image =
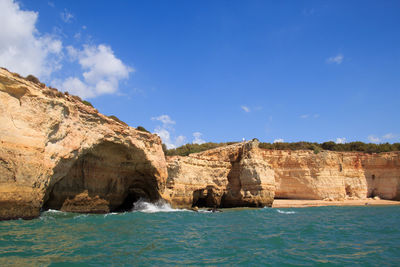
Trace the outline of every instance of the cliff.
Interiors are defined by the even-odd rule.
[[[258,142],[247,142],[214,149],[203,152],[190,155],[186,157],[175,156],[167,158],[168,168],[168,173],[167,188],[163,197],[177,207],[189,207],[193,206],[204,207],[256,207],[271,206],[274,198],[274,172],[262,158],[260,149],[258,147]]]
[[[273,150],[262,150],[262,157],[275,172],[275,183],[276,187],[275,198],[292,199],[329,199],[333,200],[350,199],[363,199],[377,196],[383,199],[394,200],[400,200],[400,152],[393,152],[374,154],[369,154],[357,152],[341,152],[323,151],[317,154],[312,151],[307,151],[301,150],[295,151]]]
[[[132,209],[132,203],[141,198],[153,201],[163,198],[176,207],[256,207],[271,206],[275,198],[327,200],[360,199],[378,196],[383,199],[400,200],[400,152],[394,152],[375,154],[323,151],[317,154],[312,151],[292,151],[260,149],[256,140],[231,145],[193,154],[186,157],[176,156],[165,158],[160,137],[134,129],[117,120],[102,114],[76,97],[59,92],[38,82],[31,82],[0,68],[0,219],[31,218],[39,216],[41,210],[52,209],[75,212],[102,213]]]
[[[152,200],[159,199],[160,190],[164,187],[167,177],[167,170],[160,139],[158,136],[138,131],[97,112],[94,108],[81,102],[79,98],[64,94],[41,84],[28,81],[1,68],[0,71],[0,219],[23,218],[37,217],[41,209],[59,209],[67,211],[90,212],[105,212],[125,209],[136,199],[143,197]]]
[[[167,184],[169,195],[165,197],[177,207],[200,206],[217,206],[222,207],[245,206],[270,206],[274,199],[334,200],[357,199],[364,199],[377,196],[383,199],[394,200],[400,200],[400,152],[392,152],[376,154],[369,154],[357,152],[341,152],[323,151],[317,154],[312,151],[304,150],[291,151],[259,149],[256,141],[252,141],[214,149],[199,153],[191,154],[186,157],[175,156],[167,158],[168,170],[168,177]]]

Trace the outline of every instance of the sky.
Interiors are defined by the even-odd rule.
[[[80,96],[89,101],[103,114],[116,116],[133,127],[142,126],[161,137],[169,148],[191,143],[238,141],[256,138],[264,142],[293,142],[302,141],[317,142],[334,141],[338,143],[357,141],[380,143],[400,141],[400,1],[311,1],[233,1],[172,1],[56,1],[0,0],[0,66],[23,75],[33,74],[48,85]]]

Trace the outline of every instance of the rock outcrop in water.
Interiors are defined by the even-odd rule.
[[[151,200],[157,199],[166,182],[167,170],[160,139],[158,136],[136,130],[97,112],[94,108],[83,103],[77,98],[26,80],[1,68],[0,70],[0,219],[25,218],[37,217],[42,208],[59,209],[78,212],[105,212],[129,208],[133,201],[141,197]]]
[[[168,168],[167,193],[166,198],[177,207],[198,206],[216,206],[221,207],[244,206],[269,206],[274,199],[344,200],[349,199],[363,199],[377,196],[383,199],[394,200],[400,200],[400,152],[392,152],[376,154],[369,154],[357,152],[341,152],[323,151],[317,154],[312,151],[302,150],[294,151],[257,149],[257,140],[246,143],[240,143],[190,155],[186,157],[174,156],[167,158]]]
[[[252,207],[271,206],[274,198],[274,172],[268,164],[263,160],[257,141],[241,143],[214,149],[184,157],[178,156],[168,157],[168,173],[167,188],[164,194],[164,198],[168,200],[176,207],[189,207],[193,206],[204,207],[238,207],[243,206]]]
[[[274,198],[335,200],[372,197],[377,196],[384,199],[400,200],[400,152],[373,154],[323,151],[317,154],[312,151],[288,151],[260,149],[256,140],[213,149],[185,157],[175,156],[165,159],[160,138],[152,134],[136,130],[119,121],[101,114],[78,98],[27,80],[0,68],[0,219],[33,218],[39,216],[40,209],[57,209],[74,212],[101,213],[130,209],[133,202],[141,198],[151,201],[164,199],[176,207],[252,207],[271,206]]]

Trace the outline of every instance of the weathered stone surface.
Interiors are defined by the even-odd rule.
[[[170,201],[174,206],[181,207],[189,207],[193,206],[204,207],[229,207],[252,206],[256,207],[263,206],[271,206],[274,196],[274,172],[261,157],[257,141],[252,142],[241,143],[214,149],[207,151],[190,155],[186,157],[175,156],[167,158],[169,174],[164,198]]]
[[[394,152],[374,154],[369,154],[357,152],[340,152],[324,151],[316,154],[312,151],[290,151],[262,150],[262,156],[267,163],[272,167],[275,172],[276,189],[275,194],[275,198],[299,199],[331,199],[335,200],[352,199],[363,199],[373,196],[378,196],[384,199],[399,199],[400,185],[400,152]]]
[[[201,206],[235,207],[240,206],[258,206],[269,205],[273,198],[284,199],[326,200],[335,201],[365,199],[369,197],[378,196],[383,199],[392,200],[400,200],[400,152],[394,152],[375,154],[369,154],[357,152],[341,152],[323,151],[317,154],[312,151],[304,150],[292,151],[259,149],[256,142],[247,142],[210,150],[184,157],[171,157],[167,158],[169,176],[165,198],[178,207]]]
[[[127,204],[140,197],[145,197],[151,200],[159,198],[159,192],[164,188],[167,175],[166,164],[159,137],[148,133],[138,131],[99,113],[92,107],[84,104],[75,98],[38,85],[15,76],[3,69],[0,70],[0,219],[19,218],[30,218],[38,216],[41,208],[51,208],[60,209],[67,206],[64,201],[73,199],[87,190],[89,197],[97,196],[107,202],[109,210],[124,209]],[[93,212],[99,212],[95,204]],[[86,211],[91,212],[89,204]]]
[[[64,201],[61,210],[66,212],[87,213],[106,213],[110,212],[109,201],[100,198],[98,195],[94,196],[90,196],[87,190],[75,196],[72,199],[68,198]]]
[[[99,113],[92,107],[84,104],[77,98],[31,83],[0,68],[0,219],[31,218],[39,216],[40,210],[49,208],[78,212],[104,212],[130,209],[134,201],[143,198],[153,201],[162,197],[176,207],[206,207],[271,206],[274,198],[327,200],[360,199],[371,197],[400,200],[400,152],[373,154],[323,151],[317,154],[312,151],[285,151],[259,149],[257,140],[218,148],[183,157],[176,156],[165,159],[160,140],[158,136],[136,130]]]

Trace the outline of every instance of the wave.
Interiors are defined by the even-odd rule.
[[[297,212],[293,211],[284,211],[277,209],[277,212],[281,214],[294,214]]]
[[[65,213],[65,212],[58,210],[49,209],[49,210],[44,211],[47,213]]]
[[[104,214],[104,218],[108,217],[107,216],[113,215],[117,215],[120,214],[116,212],[112,212],[110,213]],[[125,213],[120,213],[123,214]]]
[[[190,210],[182,209],[176,209],[172,208],[169,204],[164,201],[160,200],[154,203],[150,203],[143,200],[139,200],[133,204],[133,208],[132,211],[137,211],[147,213],[166,212],[173,212],[188,211]]]

